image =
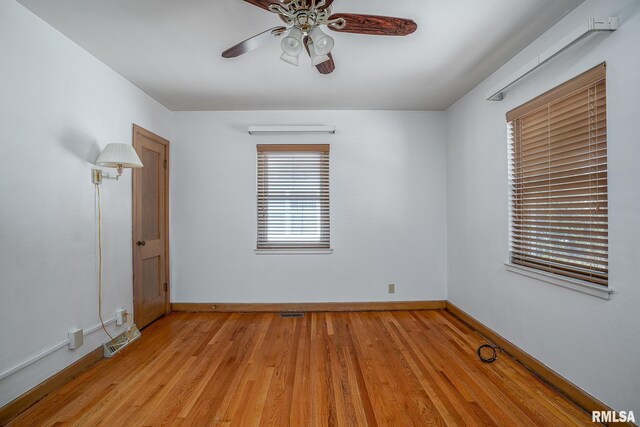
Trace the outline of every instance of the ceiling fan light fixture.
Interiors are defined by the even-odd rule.
[[[305,49],[310,57],[312,65],[323,75],[330,74],[336,69],[332,52],[335,42],[334,38],[326,34],[321,28],[325,27],[337,32],[371,35],[400,36],[406,36],[416,31],[417,25],[413,20],[388,16],[369,15],[350,13],[333,13],[333,6],[334,0],[244,0],[247,2],[277,15],[284,24],[262,32],[226,50],[221,55],[225,58],[233,58],[246,53],[266,43],[274,38],[281,38],[282,60],[293,65],[298,65],[300,53]]]
[[[299,57],[297,56],[290,55],[285,52],[283,52],[283,53],[280,57],[280,59],[292,65],[297,66],[299,65]]]
[[[334,39],[328,35],[323,32],[319,26],[315,26],[311,31],[309,35],[313,43],[315,50],[318,55],[327,55],[333,49],[334,45]]]
[[[300,55],[302,51],[302,32],[298,27],[293,27],[289,32],[289,34],[282,40],[281,45],[283,52],[288,55],[296,57]]]
[[[308,51],[311,61],[311,66],[316,66],[332,59],[327,55],[329,54],[324,55],[318,54],[313,42],[310,38],[305,40],[307,44]]]
[[[311,60],[312,66],[316,66],[320,64],[330,60],[329,56],[327,55],[319,55],[314,52],[316,51],[312,51],[311,58]]]

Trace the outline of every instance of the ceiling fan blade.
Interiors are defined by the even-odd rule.
[[[333,25],[327,26],[333,31],[343,32],[372,35],[402,36],[409,35],[417,29],[417,25],[413,20],[393,17],[355,14],[334,14],[329,17],[330,20],[343,19],[345,23],[344,28],[338,28]]]
[[[272,39],[281,35],[286,31],[285,27],[280,26],[265,31],[245,40],[238,44],[224,51],[221,55],[225,58],[230,58],[239,56],[263,45]]]
[[[316,65],[317,70],[322,74],[328,74],[332,73],[335,69],[335,63],[332,54],[328,53],[329,60],[322,63]],[[311,56],[308,41],[308,36],[305,36],[303,43],[308,54]]]
[[[265,10],[270,11],[269,6],[271,4],[278,4],[285,5],[293,0],[243,0],[246,2],[261,8]],[[334,1],[332,0],[327,0],[327,3],[330,4]]]
[[[319,64],[316,67],[318,71],[322,74],[328,74],[332,73],[335,69],[335,65],[332,54],[328,53],[329,60]]]
[[[246,2],[259,7],[268,11],[269,11],[269,5],[273,3],[279,3],[275,0],[243,0]]]

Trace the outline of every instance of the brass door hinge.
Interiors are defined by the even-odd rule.
[[[168,292],[168,283],[164,283],[164,291],[167,292]]]
[[[166,169],[167,167],[167,161],[165,158],[163,161],[163,168]]]

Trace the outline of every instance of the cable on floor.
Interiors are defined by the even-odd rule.
[[[480,360],[484,363],[493,363],[497,358],[497,351],[503,352],[500,347],[489,344],[484,344],[479,346],[477,350],[477,354]],[[489,352],[483,349],[488,349],[491,351]],[[488,352],[488,357],[486,356]]]

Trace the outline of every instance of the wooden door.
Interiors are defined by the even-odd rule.
[[[168,312],[170,308],[168,256],[168,165],[169,145],[168,141],[134,124],[133,135],[133,145],[143,164],[143,168],[133,170],[133,226],[134,320],[138,328],[142,328]]]

